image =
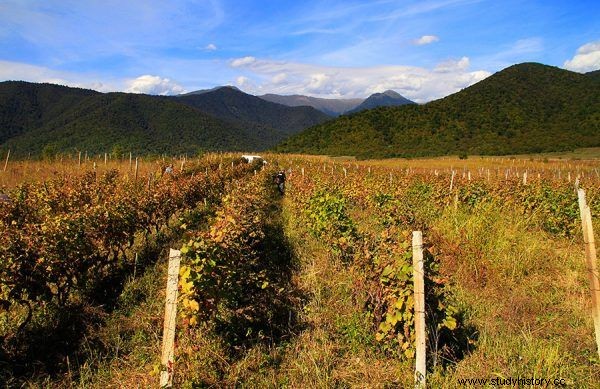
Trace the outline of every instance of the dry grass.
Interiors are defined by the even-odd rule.
[[[472,210],[460,207],[446,209],[432,223],[428,238],[434,241],[440,252],[441,272],[450,279],[451,293],[464,312],[466,322],[477,329],[479,336],[472,353],[446,369],[436,368],[429,377],[430,387],[458,388],[458,378],[528,377],[565,378],[572,387],[594,387],[600,380],[600,362],[596,355],[582,247],[579,241],[552,236],[539,229],[534,221],[501,204],[484,204]],[[361,277],[333,259],[328,249],[309,235],[303,225],[286,213],[286,198],[284,202],[284,230],[300,264],[292,283],[308,297],[298,306],[299,322],[288,338],[275,344],[256,344],[234,355],[210,325],[193,331],[181,330],[177,343],[176,384],[180,387],[220,387],[313,388],[346,387],[359,388],[412,387],[413,367],[411,362],[401,362],[382,353],[371,338],[370,323],[353,291],[354,282]],[[110,388],[156,387],[164,302],[165,266],[162,262],[127,287],[123,299],[137,293],[145,297],[125,304],[126,309],[113,313],[102,333],[106,349],[103,353],[91,349],[89,360],[75,376],[68,374],[58,381],[30,384],[36,386]],[[421,160],[351,161],[315,156],[278,156],[266,154],[265,159],[293,169],[308,164],[319,164],[383,168],[456,169],[555,169],[593,174],[600,165],[598,161],[545,161],[540,157],[533,160],[490,157],[448,158]],[[10,187],[27,180],[42,180],[58,174],[78,174],[84,169],[65,162],[43,163],[23,161],[9,164],[9,170],[0,176],[0,186]],[[372,229],[375,224],[368,214],[353,211],[352,216],[361,229]],[[129,160],[97,165],[97,169],[115,168],[129,175]],[[139,175],[146,175],[160,168],[163,160],[142,162]]]
[[[595,349],[592,320],[589,314],[589,295],[583,260],[584,255],[582,246],[572,241],[552,237],[528,223],[523,217],[498,204],[488,204],[473,212],[448,210],[436,223],[433,233],[442,243],[445,254],[442,258],[442,270],[451,278],[456,299],[469,311],[469,322],[479,329],[480,336],[475,351],[467,358],[456,365],[453,370],[440,376],[436,382],[445,387],[456,387],[458,378],[526,377],[565,378],[569,384],[579,387],[591,387],[600,380],[600,369]]]

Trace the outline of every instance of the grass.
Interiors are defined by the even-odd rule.
[[[446,248],[442,261],[442,269],[452,281],[453,291],[459,301],[470,310],[469,320],[481,333],[475,351],[467,358],[454,366],[452,370],[435,378],[441,387],[456,387],[458,378],[523,377],[565,378],[569,386],[591,387],[600,380],[600,374],[593,336],[593,326],[589,311],[589,294],[584,266],[582,245],[577,242],[552,237],[510,209],[499,204],[486,204],[472,212],[448,209],[435,224],[432,233]]]

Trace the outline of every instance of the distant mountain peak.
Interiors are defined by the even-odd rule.
[[[404,97],[398,93],[392,90],[387,90],[380,93],[375,93],[370,96],[361,103],[361,104],[346,113],[353,113],[368,109],[371,109],[383,106],[398,106],[411,104],[415,104],[414,102]]]
[[[216,91],[223,89],[228,89],[237,91],[242,92],[240,89],[235,86],[231,85],[221,85],[223,86],[218,86],[208,89],[203,89],[181,94],[178,96],[198,95]]]
[[[404,98],[399,93],[393,90],[387,90],[381,93],[381,94],[389,97],[396,98]]]

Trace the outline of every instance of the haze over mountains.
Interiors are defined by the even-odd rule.
[[[456,153],[479,154],[507,154],[570,150],[575,148],[600,146],[600,72],[596,71],[585,74],[578,73],[536,63],[525,63],[509,67],[457,93],[423,105],[378,108],[344,116],[311,128],[283,142],[276,150],[283,152],[340,155],[352,155],[364,158],[443,155]]]
[[[19,156],[81,151],[101,153],[115,149],[138,154],[193,153],[206,150],[257,151],[276,147],[277,151],[319,154],[352,155],[365,158],[380,157],[440,155],[456,153],[481,154],[508,154],[553,151],[600,146],[600,71],[582,74],[535,63],[524,63],[507,68],[472,86],[450,96],[422,105],[415,104],[392,91],[376,94],[363,101],[309,98],[305,96],[286,96],[268,95],[270,99],[298,105],[290,106],[269,101],[243,92],[234,87],[220,87],[169,97],[122,93],[105,93],[56,85],[9,81],[0,83],[0,148]],[[389,105],[332,118],[314,106],[339,112],[357,103],[351,111],[383,104]]]
[[[269,94],[258,96],[263,99],[285,105],[292,106],[311,106],[331,116],[338,116],[342,114],[356,112],[367,109],[371,109],[382,106],[398,106],[408,104],[416,104],[392,90],[388,90],[382,93],[375,93],[365,99],[331,99],[319,98],[301,95],[285,95]]]
[[[265,100],[289,106],[310,106],[323,112],[331,116],[338,116],[360,105],[365,100],[360,98],[352,99],[334,99],[320,98],[301,95],[288,95],[267,94],[259,96],[259,97]]]

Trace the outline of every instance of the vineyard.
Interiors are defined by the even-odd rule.
[[[2,191],[10,198],[0,203],[0,304],[0,379],[9,386],[60,387],[156,387],[161,369],[160,352],[165,295],[166,253],[170,246],[181,251],[181,260],[173,383],[175,387],[413,387],[415,353],[412,231],[423,231],[428,384],[432,387],[458,387],[459,378],[531,377],[564,379],[568,386],[591,387],[600,380],[600,363],[596,349],[576,187],[585,189],[596,232],[600,230],[600,165],[593,161],[555,161],[500,158],[378,161],[359,161],[288,155],[267,155],[268,164],[247,164],[232,155],[209,155],[199,159],[146,162],[134,175],[132,162],[74,160],[54,163],[17,162],[5,173]],[[272,181],[277,170],[287,171],[286,194],[281,197]],[[164,173],[165,165],[175,166],[173,174]]]

